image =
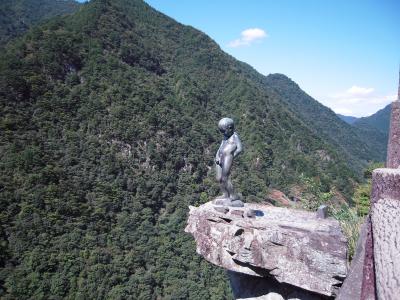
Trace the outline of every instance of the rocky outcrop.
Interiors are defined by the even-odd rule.
[[[258,277],[262,277],[288,287],[294,287],[304,292],[308,291],[310,296],[300,299],[317,299],[335,296],[347,273],[347,251],[346,240],[337,221],[330,218],[322,219],[317,217],[315,213],[291,209],[274,207],[257,204],[245,204],[245,208],[217,207],[210,202],[198,207],[190,207],[188,222],[185,231],[192,234],[196,241],[198,253],[211,263],[237,273]]]

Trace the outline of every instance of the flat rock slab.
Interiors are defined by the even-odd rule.
[[[338,222],[332,218],[318,219],[315,213],[298,210],[246,203],[244,208],[229,208],[229,212],[220,212],[214,209],[214,205],[209,202],[199,207],[190,207],[188,222],[185,231],[193,235],[197,245],[197,252],[210,262],[216,265],[232,271],[259,277],[271,277],[282,283],[288,284],[326,296],[335,296],[347,273],[347,244],[346,239],[342,233]],[[248,217],[247,210],[255,211],[255,217]],[[237,213],[240,209],[244,213]]]
[[[396,199],[380,199],[373,206],[371,215],[372,219],[372,224],[374,244],[374,255],[376,279],[376,284],[378,299],[399,299],[400,291],[400,201]]]

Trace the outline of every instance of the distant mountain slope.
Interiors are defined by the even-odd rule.
[[[374,114],[368,117],[359,118],[354,124],[356,127],[360,128],[371,127],[376,129],[386,134],[388,134],[390,122],[391,107],[391,103],[384,108],[380,110]]]
[[[232,299],[224,271],[210,265],[196,255],[193,240],[183,232],[189,206],[206,202],[218,194],[218,186],[214,181],[213,158],[221,139],[216,124],[221,117],[229,116],[236,120],[237,130],[244,145],[244,153],[236,159],[232,179],[246,201],[263,201],[272,186],[287,191],[291,185],[317,192],[339,191],[349,196],[358,177],[357,173],[366,161],[379,156],[359,139],[356,131],[299,89],[297,85],[281,75],[264,76],[223,52],[218,45],[203,33],[189,26],[183,26],[138,0],[93,0],[72,15],[51,19],[8,44],[0,54],[0,243],[0,299]]]
[[[301,90],[297,84],[282,74],[271,74],[264,79],[266,85],[281,95],[288,105],[288,108],[294,113],[301,118],[304,123],[316,134],[324,138],[326,142],[341,150],[344,155],[346,160],[356,169],[360,170],[364,166],[366,162],[371,160],[380,161],[384,160],[386,153],[382,148],[380,141],[368,140],[363,136],[363,132],[341,120],[332,110],[324,106]]]
[[[336,115],[342,120],[349,124],[352,124],[358,120],[359,118],[351,116],[347,116],[339,114]]]
[[[390,120],[391,108],[391,103],[384,108],[380,110],[376,113],[368,117],[364,117],[357,120],[353,125],[356,128],[363,134],[365,140],[370,141],[375,141],[375,143],[379,143],[382,150],[387,151],[387,147],[389,131]]]
[[[0,47],[7,43],[11,39],[22,34],[32,25],[49,18],[58,15],[62,15],[71,13],[77,10],[79,6],[78,2],[71,0],[2,0],[0,3]]]

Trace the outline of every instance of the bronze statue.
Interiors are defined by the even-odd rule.
[[[239,136],[234,130],[234,123],[232,119],[228,118],[222,118],[218,124],[218,128],[223,135],[223,139],[215,157],[216,171],[216,179],[220,186],[222,193],[223,194],[215,199],[214,204],[221,205],[241,207],[244,206],[238,194],[234,192],[234,189],[229,177],[234,158],[241,153],[243,148]]]

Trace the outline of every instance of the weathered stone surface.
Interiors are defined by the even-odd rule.
[[[245,204],[244,211],[251,209],[256,211],[256,216],[252,218],[247,217],[247,212],[240,216],[229,212],[225,214],[219,213],[213,209],[213,205],[209,202],[199,207],[190,207],[190,211],[186,231],[194,236],[197,246],[197,252],[210,262],[229,270],[254,276],[265,277],[272,277],[281,283],[285,283],[323,295],[330,296],[335,295],[347,273],[347,251],[346,240],[337,221],[331,218],[323,219],[318,219],[315,213],[284,208],[273,207],[257,204]]]
[[[381,168],[379,169],[375,169],[372,174],[372,180],[373,184],[372,187],[371,202],[374,203],[381,199],[386,199],[384,198],[393,199],[400,199],[400,169],[395,169]]]
[[[374,255],[376,279],[376,286],[378,299],[399,299],[400,295],[400,199],[379,199],[374,205],[371,213],[374,244]]]
[[[215,205],[214,208],[215,210],[221,213],[225,213],[224,214],[228,212],[229,210],[229,208],[225,206],[219,206]]]
[[[361,228],[360,235],[357,244],[356,250],[350,267],[349,272],[342,286],[339,291],[339,294],[336,298],[336,300],[363,300],[361,297],[361,291],[363,279],[363,272],[365,253],[365,246],[367,235],[368,226],[369,220],[367,220]]]
[[[388,146],[387,155],[387,159],[386,168],[400,168],[400,100],[392,102],[391,109],[391,115],[390,126]],[[399,88],[400,90],[400,85]]]

